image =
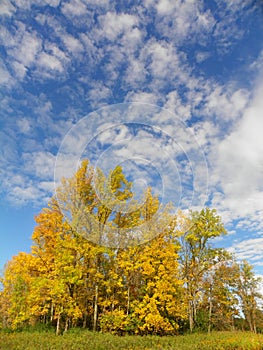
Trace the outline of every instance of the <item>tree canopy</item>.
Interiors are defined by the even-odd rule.
[[[0,327],[10,327],[14,329],[38,323],[50,324],[55,327],[57,335],[71,327],[80,327],[118,334],[178,334],[188,330],[224,330],[238,327],[255,332],[262,327],[262,312],[259,305],[260,294],[258,292],[259,281],[255,276],[252,266],[245,261],[238,263],[233,255],[221,248],[215,248],[212,240],[227,233],[220,218],[215,209],[204,208],[199,211],[173,214],[168,206],[159,212],[160,204],[150,187],[141,196],[141,202],[135,200],[132,191],[132,184],[127,179],[120,166],[112,170],[108,176],[97,170],[95,170],[86,159],[71,179],[64,179],[48,206],[35,217],[36,225],[32,237],[33,244],[30,253],[20,253],[7,263],[1,280],[2,286],[0,294]]]

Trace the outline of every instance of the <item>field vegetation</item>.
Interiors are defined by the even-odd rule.
[[[80,331],[75,329],[62,336],[57,336],[52,332],[32,332],[6,333],[0,332],[0,350],[7,350],[75,350],[146,350],[238,350],[263,350],[263,336],[249,332],[213,332],[209,334],[192,334],[180,336],[165,336],[163,337],[150,335],[146,336],[118,336],[110,334],[101,334],[85,330]]]

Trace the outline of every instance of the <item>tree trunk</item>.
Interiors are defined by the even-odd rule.
[[[193,315],[194,325],[196,323],[197,315],[196,299],[196,296],[194,296],[193,305]]]
[[[128,286],[127,295],[127,309],[126,314],[129,315],[130,303],[130,286]]]
[[[194,326],[193,308],[191,301],[190,300],[188,305],[189,311],[188,310],[189,315],[189,324],[190,332],[192,333]]]
[[[87,313],[86,310],[84,314],[82,328],[86,328],[87,326]]]
[[[69,319],[67,316],[65,324],[64,333],[66,333],[69,327]]]
[[[235,319],[233,314],[231,318],[232,324],[232,331],[235,331]]]
[[[208,318],[209,316],[208,321],[208,333],[212,332],[211,331],[211,325],[212,309],[212,287],[210,284],[210,286],[209,293],[210,291],[209,300],[209,313]]]
[[[60,315],[59,313],[57,320],[56,331],[56,335],[59,335],[60,329]]]
[[[93,326],[93,331],[96,331],[97,327],[98,310],[98,285],[96,285],[95,288],[95,294],[94,305],[94,309]]]
[[[211,323],[212,309],[212,302],[210,299],[209,304],[209,314],[208,329],[208,333],[212,332],[211,331]]]
[[[54,314],[54,306],[52,301],[51,305],[50,316],[50,321],[52,325]]]
[[[254,330],[253,331],[253,326],[251,316],[250,310],[246,310],[246,312],[244,312],[246,320],[248,323],[250,331],[253,332]]]
[[[252,323],[253,331],[256,335],[257,331],[256,324],[256,320],[255,309],[256,311],[255,307],[253,307],[252,312]]]

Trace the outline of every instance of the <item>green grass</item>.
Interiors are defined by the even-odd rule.
[[[57,336],[52,332],[30,332],[10,333],[0,332],[0,349],[3,350],[92,350],[117,350],[121,349],[130,350],[206,350],[230,350],[234,349],[241,350],[259,350],[263,349],[263,335],[257,335],[247,332],[217,332],[209,334],[195,334],[180,336],[161,337],[155,336],[126,336],[120,337],[108,334],[93,333],[88,331],[77,330],[73,330],[62,336]]]

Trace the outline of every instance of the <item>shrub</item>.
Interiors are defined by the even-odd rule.
[[[106,313],[101,316],[100,321],[100,327],[102,332],[109,332],[113,334],[121,335],[125,333],[127,329],[128,322],[127,317],[123,310],[116,310],[118,309],[111,311]]]

